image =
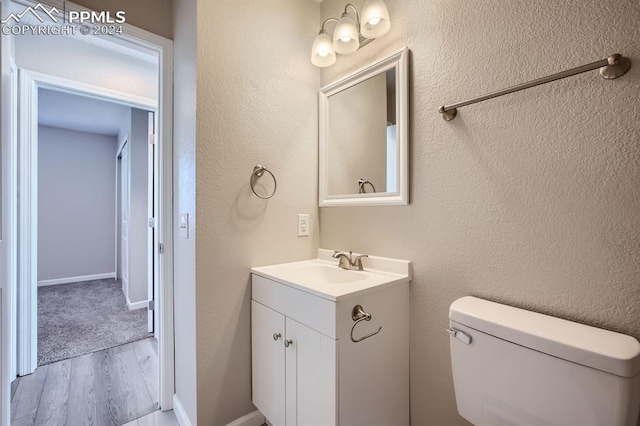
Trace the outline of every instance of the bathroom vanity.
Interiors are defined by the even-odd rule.
[[[274,426],[315,425],[409,425],[409,296],[410,262],[377,257],[363,259],[364,271],[340,269],[332,251],[320,249],[315,260],[252,268],[252,402]]]

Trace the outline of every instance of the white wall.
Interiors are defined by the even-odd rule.
[[[279,0],[260,2],[249,0],[222,0],[197,2],[197,85],[196,206],[197,225],[196,254],[197,397],[198,425],[224,425],[254,409],[251,403],[250,332],[250,267],[314,257],[318,246],[317,193],[317,91],[319,87],[319,72],[310,62],[310,46],[318,30],[319,5],[313,1]],[[255,164],[261,164],[272,170],[278,180],[278,191],[271,200],[260,200],[249,189],[249,176]],[[311,237],[297,237],[297,213],[309,213],[311,217]],[[189,151],[178,154],[188,161],[191,157]]]
[[[174,2],[174,126],[174,222],[176,226],[173,238],[174,244],[174,298],[175,362],[176,366],[175,387],[176,396],[192,426],[198,424],[197,412],[196,379],[196,315],[195,242],[196,229],[195,204],[196,178],[195,165],[196,142],[196,0],[179,0]],[[181,238],[178,228],[180,214],[189,214],[189,239]]]
[[[38,282],[85,276],[114,273],[115,255],[114,227],[115,223],[115,165],[116,137],[94,134],[43,126],[38,127]]]
[[[321,246],[413,260],[414,277],[411,287],[411,418],[415,425],[466,425],[456,411],[450,367],[449,337],[443,330],[447,327],[448,305],[460,296],[475,295],[640,337],[640,184],[640,151],[637,139],[640,132],[640,9],[636,0],[584,0],[577,8],[574,3],[549,1],[477,2],[441,0],[422,2],[386,0],[393,23],[389,34],[347,57],[339,57],[336,66],[321,71],[323,85],[406,45],[411,49],[410,122],[410,206],[402,207],[321,208]],[[629,55],[634,63],[628,74],[612,82],[599,78],[596,71],[460,109],[456,119],[445,123],[437,112],[439,105],[460,101],[600,59],[617,52]],[[344,1],[326,0],[321,5],[323,18],[340,15]],[[363,0],[353,1],[360,8]]]
[[[18,67],[76,81],[151,99],[158,99],[158,74],[156,65],[107,49],[64,36],[21,35],[15,37],[16,61]]]
[[[128,237],[129,253],[128,287],[124,290],[128,303],[136,303],[148,300],[148,266],[147,261],[148,249],[148,208],[147,204],[148,196],[148,112],[134,108],[131,108],[118,138],[120,147],[126,136],[128,141],[130,172],[130,208]]]

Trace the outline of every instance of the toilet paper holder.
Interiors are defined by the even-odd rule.
[[[372,314],[365,312],[361,305],[356,305],[352,310],[352,318],[354,323],[351,329],[351,333],[350,335],[352,342],[357,343],[369,338],[377,334],[381,331],[382,327],[381,325],[378,330],[362,337],[357,339],[354,338],[354,330],[357,325],[358,324],[363,321],[370,321],[372,318]]]

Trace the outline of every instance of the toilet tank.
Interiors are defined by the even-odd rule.
[[[450,306],[450,345],[453,376],[458,413],[476,426],[530,425],[535,426],[636,426],[640,408],[640,343],[633,337],[468,296],[457,300]]]

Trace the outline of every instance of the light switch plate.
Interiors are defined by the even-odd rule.
[[[299,214],[298,217],[298,236],[309,236],[310,234],[310,218],[309,214]]]
[[[179,227],[180,233],[180,238],[187,239],[189,238],[189,215],[185,213],[181,214],[180,215]]]

